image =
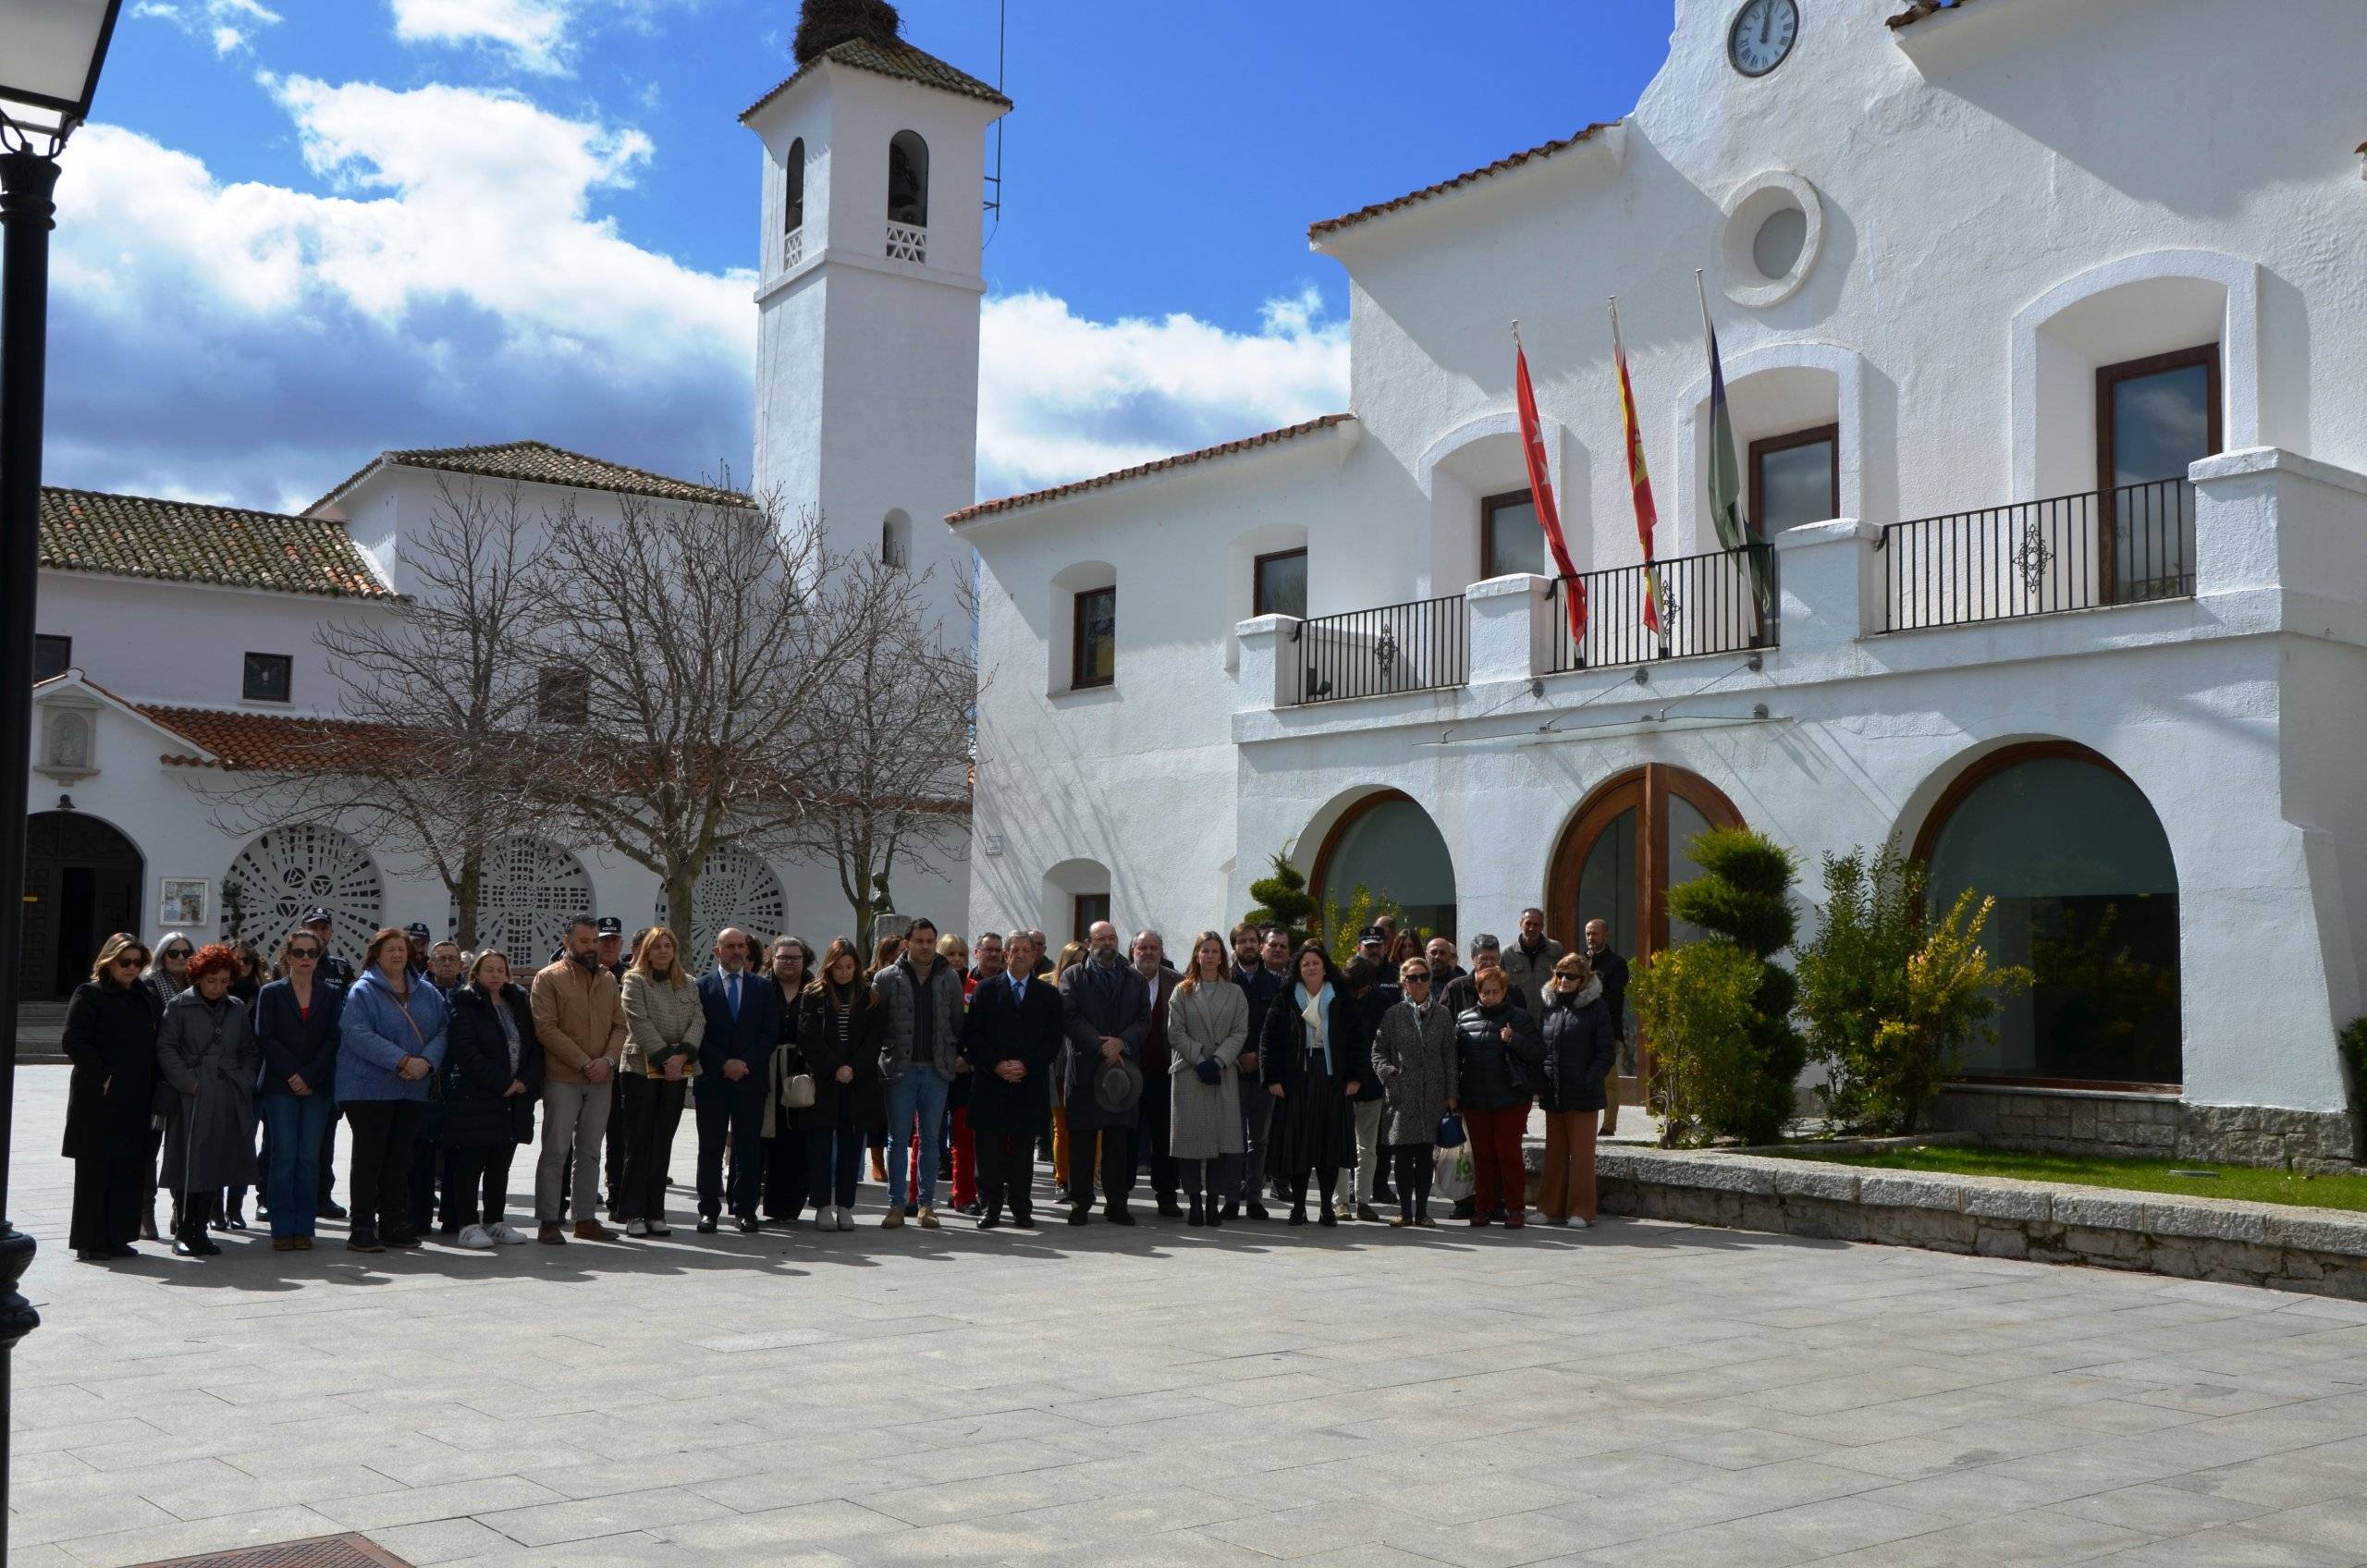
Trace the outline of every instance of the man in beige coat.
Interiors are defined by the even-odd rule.
[[[613,1100],[609,1087],[621,1059],[627,1034],[617,977],[598,962],[596,927],[590,916],[578,916],[565,934],[564,957],[535,974],[531,989],[532,1011],[545,1061],[543,1142],[536,1170],[536,1204],[540,1242],[558,1245],[567,1239],[560,1221],[562,1174],[573,1158],[572,1190],[579,1207],[575,1235],[581,1240],[613,1241],[615,1234],[593,1217],[594,1195],[598,1190],[601,1145]]]

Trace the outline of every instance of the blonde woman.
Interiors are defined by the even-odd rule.
[[[668,1236],[663,1210],[673,1141],[681,1116],[688,1084],[699,1072],[699,1049],[706,1028],[703,1001],[680,958],[680,944],[670,929],[659,925],[647,932],[622,983],[622,1003],[627,1036],[619,1080],[619,1112],[624,1122],[624,1174],[614,1217],[626,1221],[629,1237]]]
[[[1223,937],[1206,930],[1196,938],[1185,975],[1175,986],[1169,1004],[1170,1085],[1170,1142],[1188,1199],[1187,1225],[1221,1226],[1222,1196],[1237,1190],[1245,1126],[1238,1111],[1238,1060],[1248,1039],[1248,1002],[1245,991],[1229,977],[1230,955]]]

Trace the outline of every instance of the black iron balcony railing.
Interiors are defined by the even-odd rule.
[[[2193,595],[2194,590],[2194,491],[2189,480],[2176,478],[1900,522],[1883,527],[1876,546],[1882,557],[1885,601],[1884,631],[1898,631],[1989,621]]]
[[[1744,652],[1777,645],[1775,559],[1769,545],[1756,544],[1738,549],[1660,560],[1651,570],[1657,592],[1649,587],[1642,565],[1603,570],[1556,580],[1551,589],[1552,644],[1549,669],[1554,673],[1639,664],[1670,658]],[[1573,636],[1568,610],[1570,596],[1582,590],[1586,600],[1582,636]],[[1653,595],[1660,619],[1657,632],[1644,622],[1644,605]]]
[[[1466,684],[1468,674],[1468,625],[1465,596],[1457,594],[1306,619],[1294,630],[1291,653],[1296,674],[1290,683],[1292,704],[1298,704],[1449,688]]]

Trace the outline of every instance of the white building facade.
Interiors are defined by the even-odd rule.
[[[1629,116],[1313,227],[1312,245],[1349,272],[1352,407],[1342,415],[1092,481],[960,509],[948,520],[981,557],[981,721],[971,925],[1069,927],[1092,914],[1183,935],[1232,925],[1278,851],[1331,899],[1366,885],[1436,930],[1503,935],[1532,902],[1566,943],[1597,915],[1642,956],[1686,937],[1664,905],[1694,831],[1743,822],[1799,851],[1810,900],[1820,856],[1890,842],[1931,862],[1935,888],[1994,895],[1993,950],[2037,973],[1942,1114],[2000,1137],[2313,1162],[2351,1154],[2336,1028],[2361,1011],[2367,843],[2353,716],[2367,684],[2367,326],[2358,261],[2367,213],[2348,63],[2367,43],[2367,13],[2340,0],[2291,0],[2230,27],[2211,1],[1679,0],[1669,60]],[[1708,514],[1711,384],[1694,272],[1704,275],[1760,551],[1724,552]],[[1642,625],[1646,590],[1604,304],[1616,295],[1656,501],[1660,632]],[[1553,575],[1531,506],[1511,386],[1517,317],[1577,579]]]
[[[971,553],[936,521],[974,497],[980,276],[977,185],[984,127],[1009,105],[996,90],[898,40],[851,38],[823,51],[746,115],[764,145],[755,496],[622,466],[538,442],[381,453],[297,517],[60,489],[44,492],[26,943],[16,960],[27,1000],[65,997],[111,931],[248,938],[269,951],[307,908],[332,910],[338,949],[356,960],[372,928],[422,922],[439,937],[456,928],[454,900],[433,875],[337,825],[251,823],[232,795],[254,779],[371,740],[340,718],[341,684],[315,636],[324,623],[397,616],[413,592],[403,547],[428,531],[448,487],[594,527],[620,527],[629,508],[777,506],[785,519],[820,518],[832,550],[877,555],[926,576],[928,607],[956,648],[971,641]],[[724,847],[708,862],[687,921],[668,912],[657,874],[602,846],[558,842],[524,822],[491,856],[479,905],[479,938],[526,961],[551,951],[572,915],[616,916],[627,930],[666,921],[703,955],[722,925],[803,937],[818,950],[840,934],[862,939],[834,857]],[[897,910],[956,929],[968,897],[965,846],[901,859],[888,885]]]

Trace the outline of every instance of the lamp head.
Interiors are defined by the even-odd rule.
[[[121,0],[0,0],[0,38],[7,42],[0,58],[0,114],[9,143],[22,145],[45,138],[51,153],[89,116],[100,72],[120,11]]]

